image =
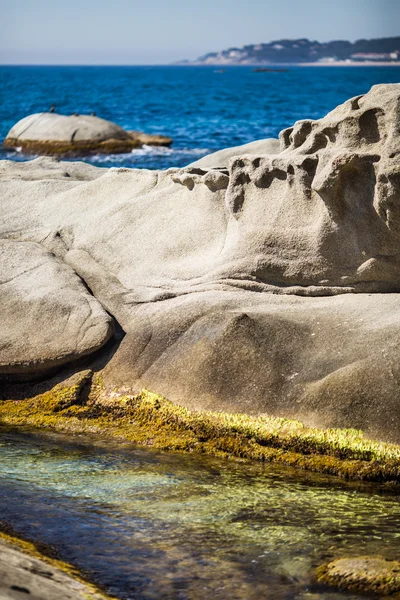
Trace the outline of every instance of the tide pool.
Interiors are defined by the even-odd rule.
[[[115,441],[104,442],[85,436],[7,431],[0,435],[0,515],[20,536],[54,546],[62,559],[71,563],[110,593],[125,600],[150,599],[186,600],[209,598],[248,600],[263,598],[309,600],[367,597],[335,591],[314,582],[314,572],[319,565],[338,556],[380,555],[393,559],[400,555],[400,507],[398,495],[385,493],[383,487],[352,484],[335,479],[268,465],[154,451]]]

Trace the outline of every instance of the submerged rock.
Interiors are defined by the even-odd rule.
[[[3,162],[0,166],[2,214],[0,237],[11,245],[30,244],[42,248],[64,285],[53,279],[55,311],[44,302],[32,278],[28,294],[24,276],[13,280],[13,293],[36,304],[37,316],[33,319],[33,306],[24,317],[24,329],[30,354],[27,362],[13,360],[24,353],[14,333],[19,326],[2,324],[2,372],[26,377],[35,376],[45,354],[47,368],[59,364],[61,354],[67,363],[102,346],[108,335],[106,318],[93,346],[83,344],[90,321],[79,321],[80,309],[73,327],[69,323],[72,307],[62,305],[73,291],[77,308],[89,289],[97,308],[112,316],[119,337],[112,348],[105,346],[99,367],[106,388],[139,389],[145,387],[192,408],[295,417],[314,427],[360,427],[370,436],[400,442],[400,190],[399,120],[400,84],[375,86],[366,96],[351,99],[318,121],[302,121],[281,133],[281,150],[278,154],[244,155],[232,159],[228,169],[192,167],[163,171],[100,169],[41,159],[26,163]],[[8,284],[0,286],[6,305],[13,306]],[[26,260],[15,253],[16,268],[24,272]],[[50,347],[43,343],[44,328],[51,339]],[[82,290],[75,288],[80,278]]]
[[[119,153],[128,152],[145,144],[167,146],[171,145],[172,139],[164,136],[155,136],[134,131],[130,132],[111,122],[92,115],[82,115],[76,114],[68,116],[51,112],[32,114],[22,119],[12,127],[3,143],[5,148],[19,148],[24,151],[50,155],[64,156],[83,155],[93,153]]]
[[[400,562],[387,560],[379,557],[375,557],[363,556],[364,557],[345,558],[337,559],[319,568],[317,576],[319,580],[332,586],[351,591],[365,593],[372,593],[387,596],[400,591]]]

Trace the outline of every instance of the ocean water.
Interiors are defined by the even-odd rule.
[[[174,142],[170,149],[145,147],[127,154],[105,156],[95,155],[85,160],[100,166],[119,166],[156,169],[183,166],[213,151],[267,137],[276,137],[280,131],[300,119],[318,119],[350,97],[365,93],[375,84],[400,82],[400,67],[289,67],[286,72],[254,73],[251,67],[230,67],[223,70],[215,67],[166,66],[162,67],[93,67],[3,66],[0,70],[0,139],[4,138],[14,123],[28,114],[45,111],[54,103],[58,112],[66,114],[95,112],[99,116],[113,121],[127,129],[163,134],[172,137]],[[27,158],[19,153],[0,150],[0,158],[23,160]]]

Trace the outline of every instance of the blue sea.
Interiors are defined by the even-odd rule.
[[[251,67],[230,67],[222,69],[214,67],[172,66],[119,66],[106,67],[2,66],[0,70],[0,137],[4,138],[14,123],[28,114],[46,111],[55,103],[57,112],[66,114],[95,112],[99,116],[111,120],[128,129],[168,135],[175,141],[170,149],[145,147],[127,154],[106,156],[95,155],[85,160],[99,166],[122,166],[155,169],[183,166],[210,152],[258,139],[277,136],[280,131],[300,119],[318,119],[347,99],[367,92],[373,84],[400,82],[400,67],[289,67],[286,72],[254,72]],[[20,153],[0,149],[0,158],[25,159]]]

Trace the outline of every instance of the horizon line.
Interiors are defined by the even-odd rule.
[[[191,62],[179,61],[175,63],[110,63],[106,64],[98,63],[6,63],[0,63],[0,67],[55,67],[59,68],[66,67],[103,67],[178,67],[214,68],[225,69],[240,67],[243,68],[250,68],[255,66],[280,67],[278,66],[299,67],[305,67],[354,66],[400,66],[400,61],[367,61],[359,61],[347,62],[343,61],[329,62],[311,62],[277,63],[273,62],[269,63],[234,63],[222,64],[216,63],[212,64],[200,63],[195,61]]]

